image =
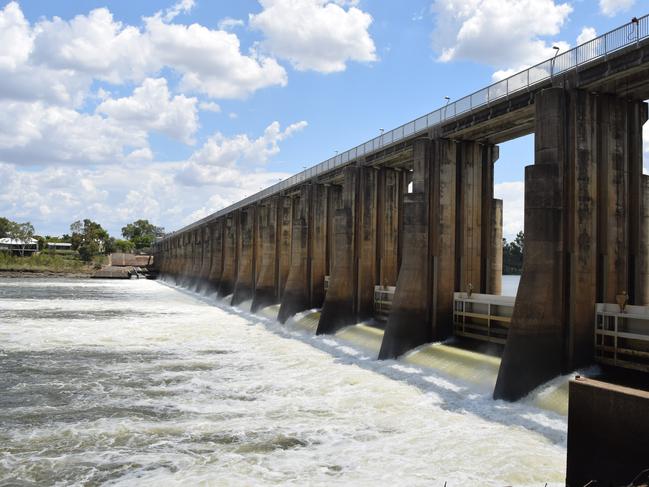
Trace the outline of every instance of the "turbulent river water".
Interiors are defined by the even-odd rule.
[[[565,417],[522,403],[512,404],[491,400],[488,393],[428,370],[398,361],[379,362],[333,338],[312,336],[158,282],[139,280],[128,281],[0,279],[0,485],[405,485],[446,486],[562,485],[565,473]]]

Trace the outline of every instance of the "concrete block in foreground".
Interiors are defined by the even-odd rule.
[[[568,428],[567,471],[566,486],[571,487],[580,487],[595,479],[598,485],[629,485],[640,472],[649,468],[649,392],[611,384],[584,378],[577,378],[569,383],[569,405]]]

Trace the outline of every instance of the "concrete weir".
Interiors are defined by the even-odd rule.
[[[334,334],[362,322],[382,333],[378,359],[396,358],[424,344],[452,338],[456,316],[469,316],[485,333],[472,333],[476,338],[505,346],[495,379],[494,397],[517,401],[545,382],[595,361],[595,303],[649,304],[649,184],[642,174],[642,128],[648,117],[645,99],[649,99],[649,17],[622,27],[614,39],[632,39],[615,46],[597,39],[422,117],[341,154],[165,237],[155,245],[155,260],[161,274],[184,284],[198,279],[198,286],[232,298],[232,305],[250,301],[253,312],[271,306],[282,324],[301,311],[317,308],[321,312],[308,320],[318,334]],[[499,336],[490,336],[489,313],[465,310],[458,314],[454,293],[464,293],[466,303],[473,294],[496,295],[501,293],[503,202],[494,198],[494,167],[499,157],[499,144],[533,132],[535,139],[534,163],[525,170],[525,255],[523,273],[511,316],[497,316]],[[592,46],[608,50],[592,56]]]

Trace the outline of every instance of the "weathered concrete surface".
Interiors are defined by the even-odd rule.
[[[154,260],[152,256],[148,255],[141,255],[122,253],[113,253],[109,255],[109,265],[114,266],[125,266],[144,267],[153,264]]]
[[[649,467],[649,422],[646,415],[649,410],[649,393],[642,391],[583,378],[579,378],[570,382],[569,389],[569,405],[566,486],[571,487],[582,487],[592,480],[596,480],[598,485],[629,485],[638,474]]]
[[[641,207],[639,233],[639,242],[644,243],[638,250],[637,265],[637,276],[638,282],[637,286],[636,301],[637,305],[649,305],[649,244],[649,214],[649,175],[642,175],[641,200]]]
[[[211,264],[212,242],[211,244],[212,232],[211,227],[206,224],[201,227],[202,239],[202,250],[201,265],[199,270],[197,291],[202,292],[210,288],[208,279],[210,274]]]
[[[499,295],[502,294],[503,251],[503,201],[499,199],[493,199],[492,203],[490,243],[489,251],[487,285],[486,293]]]
[[[405,235],[403,260],[399,274],[392,306],[378,358],[383,359],[396,358],[409,350],[432,340],[433,336],[430,325],[429,296],[427,291],[430,287],[428,267],[428,228],[427,207],[424,193],[405,194],[403,206],[403,230]]]
[[[239,211],[239,256],[238,263],[237,278],[232,297],[231,305],[235,306],[245,301],[252,299],[254,290],[256,262],[256,224],[255,220],[256,206],[252,205]]]
[[[293,210],[291,198],[287,197],[280,197],[280,201],[278,217],[278,225],[279,231],[277,235],[278,239],[277,245],[278,249],[277,268],[276,273],[278,281],[277,287],[280,298],[283,294],[288,277],[291,259],[292,226],[293,214]]]
[[[277,303],[279,299],[277,272],[277,222],[277,212],[280,199],[275,197],[260,206],[258,210],[259,239],[260,243],[260,263],[259,272],[257,276],[253,301],[251,307],[251,311],[254,312],[264,307]]]
[[[239,215],[235,213],[224,218],[224,224],[223,235],[224,239],[223,246],[223,267],[219,283],[218,292],[218,296],[227,296],[233,292],[235,283],[238,264],[237,259],[238,255],[237,248],[237,234],[236,221]]]
[[[328,247],[327,246],[328,238],[329,204],[330,186],[320,185],[312,185],[311,205],[311,209],[309,213],[309,267],[308,280],[309,302],[308,308],[318,308],[322,307],[325,295],[324,286],[324,278],[327,273]]]
[[[378,195],[377,206],[377,256],[378,260],[377,269],[377,283],[384,286],[395,286],[398,279],[400,234],[401,208],[405,185],[404,172],[383,168],[378,171],[377,191]]]
[[[635,199],[630,200],[629,181],[641,180],[641,161],[638,150],[629,150],[629,131],[634,131],[634,139],[641,135],[641,120],[646,119],[646,107],[641,103],[633,103],[607,95],[595,95],[579,91],[554,88],[541,92],[535,101],[536,114],[535,165],[526,169],[525,260],[508,339],[494,396],[498,398],[517,399],[559,373],[590,363],[593,355],[594,304],[599,301],[614,302],[616,294],[642,288],[635,253],[648,244],[640,244],[640,189],[632,191]],[[631,220],[629,209],[635,207],[636,221]]]
[[[329,283],[317,330],[317,334],[333,333],[342,327],[356,323],[357,319],[356,306],[358,297],[356,292],[358,279],[356,245],[357,215],[356,204],[361,168],[355,167],[346,167],[344,173],[344,182],[342,194],[342,207],[336,211],[334,219],[334,259]]]
[[[278,316],[278,321],[283,324],[291,315],[310,308],[309,289],[309,265],[310,249],[309,226],[311,206],[312,185],[303,185],[300,190],[300,195],[293,200],[293,218],[290,266]]]
[[[210,292],[217,292],[220,283],[223,267],[223,219],[220,219],[210,224],[211,238],[211,259],[210,268],[206,290]]]

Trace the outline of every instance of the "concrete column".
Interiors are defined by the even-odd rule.
[[[300,187],[300,196],[294,199],[290,269],[281,301],[281,305],[278,315],[278,320],[282,323],[298,312],[308,309],[310,305],[309,292],[309,235],[310,207],[312,188],[308,183]]]
[[[396,286],[398,274],[398,261],[400,218],[400,214],[404,188],[402,183],[403,179],[403,172],[383,168],[378,171],[377,246],[377,283],[384,286]]]
[[[201,236],[202,246],[202,256],[201,265],[199,273],[199,282],[197,288],[198,292],[203,292],[208,286],[208,282],[211,266],[211,260],[212,244],[211,240],[212,236],[212,228],[206,224],[201,227],[202,238]]]
[[[259,208],[258,222],[259,226],[260,254],[259,260],[260,264],[251,311],[254,312],[264,307],[277,303],[279,298],[278,294],[276,270],[277,268],[277,217],[279,198],[275,197],[263,203]]]
[[[639,150],[629,150],[629,131],[635,132],[635,139],[641,136],[641,121],[646,115],[646,105],[618,99],[610,95],[595,95],[577,90],[554,89],[545,90],[536,96],[536,121],[535,166],[526,170],[525,260],[515,308],[495,393],[496,398],[518,399],[537,386],[562,372],[590,363],[593,357],[594,304],[598,301],[614,302],[617,294],[643,288],[635,263],[634,248],[640,249],[640,188],[630,189],[641,177],[642,164]],[[543,219],[556,218],[555,224]]]
[[[458,291],[467,291],[470,285],[475,292],[483,292],[482,284],[482,263],[486,256],[483,253],[483,234],[482,217],[485,206],[485,201],[491,202],[491,197],[484,197],[482,180],[483,166],[482,153],[483,146],[474,142],[463,142],[458,144],[459,158],[458,202],[457,213],[458,217],[457,236],[457,256],[459,260],[458,275]]]
[[[630,254],[631,282],[629,288],[631,303],[636,304],[647,304],[646,290],[649,286],[648,277],[643,268],[649,240],[644,232],[646,220],[643,214],[645,206],[645,176],[641,177],[630,177],[629,202],[630,236]],[[629,157],[629,173],[634,175],[643,174],[643,132],[642,128],[648,118],[647,106],[645,103],[627,102],[629,108],[627,112],[627,134]]]
[[[429,232],[427,207],[424,193],[408,193],[404,196],[403,211],[404,252],[391,311],[379,354],[379,359],[395,358],[418,345],[432,341],[433,334],[430,325],[430,303],[428,291],[430,289],[428,244]]]
[[[356,309],[357,315],[356,321],[372,318],[374,314],[374,287],[378,283],[377,248],[377,222],[378,218],[377,211],[378,190],[377,185],[378,180],[377,176],[378,172],[375,168],[364,167],[359,170],[359,180],[357,204],[357,212],[355,236],[357,267]]]
[[[642,180],[641,195],[642,199],[639,230],[639,243],[640,243],[636,260],[637,264],[636,274],[638,283],[636,289],[636,303],[639,305],[649,305],[649,175],[643,175]]]
[[[457,149],[455,142],[439,139],[433,140],[421,139],[414,143],[413,174],[413,193],[404,195],[403,228],[403,255],[391,312],[386,329],[379,357],[383,359],[396,357],[421,344],[448,337],[452,329],[452,310],[456,276],[456,210],[457,200],[456,185],[458,172],[456,163]]]
[[[231,303],[232,306],[236,306],[245,301],[252,300],[253,296],[255,279],[256,259],[256,234],[255,230],[256,224],[255,218],[256,206],[252,205],[239,210],[240,248],[240,252],[238,262],[238,269],[236,282]]]
[[[492,206],[490,230],[490,249],[487,285],[486,293],[500,295],[502,291],[503,246],[503,201],[499,199],[492,199]]]
[[[278,213],[278,221],[277,226],[279,230],[277,233],[277,259],[276,257],[277,267],[276,274],[278,279],[277,286],[279,297],[283,295],[290,268],[291,255],[292,227],[292,216],[293,212],[291,198],[287,197],[280,197]]]
[[[327,230],[326,228],[327,237],[326,260],[326,270],[325,275],[331,275],[335,258],[335,238],[334,223],[336,212],[338,209],[342,208],[342,187],[337,185],[332,185],[328,187]]]
[[[218,295],[224,297],[230,295],[233,291],[236,280],[237,258],[237,245],[236,212],[224,217],[223,226],[224,224],[223,235],[223,267],[219,284]]]
[[[223,220],[219,219],[210,225],[211,239],[211,260],[206,291],[211,292],[216,292],[218,289],[223,268]]]
[[[356,220],[357,216],[356,205],[358,191],[360,167],[351,166],[344,169],[344,181],[342,193],[342,207],[336,211],[334,219],[334,255],[328,290],[326,294],[317,330],[317,334],[333,333],[342,327],[356,323],[357,319],[356,309],[358,273],[355,241],[356,237]]]
[[[312,185],[310,220],[309,225],[310,257],[309,278],[309,291],[310,303],[309,308],[321,308],[324,301],[324,277],[327,272],[327,249],[329,212],[329,196],[331,186],[319,185]]]

